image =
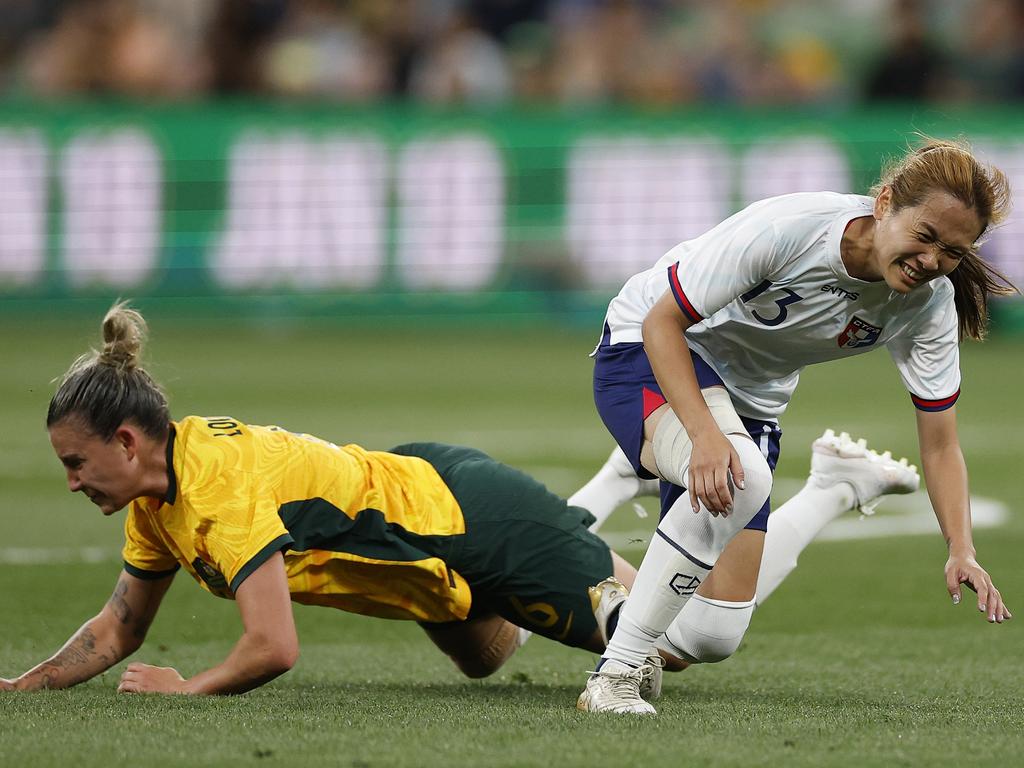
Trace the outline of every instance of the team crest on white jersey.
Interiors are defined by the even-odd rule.
[[[838,346],[842,348],[856,348],[869,346],[875,343],[880,336],[882,328],[870,324],[855,315],[837,338]]]

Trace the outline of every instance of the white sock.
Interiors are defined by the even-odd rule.
[[[799,555],[821,531],[826,525],[854,506],[856,499],[852,486],[844,481],[822,488],[810,479],[803,488],[784,504],[769,515],[756,593],[756,602],[762,604],[796,566]]]
[[[714,517],[702,506],[697,514],[691,510],[688,493],[680,496],[661,520],[641,565],[627,601],[621,611],[617,627],[604,653],[604,658],[613,659],[637,666],[644,664],[653,651],[655,642],[666,630],[708,574],[729,540],[751,520],[769,496],[772,479],[771,472],[757,446],[745,436],[728,435],[738,453],[745,472],[745,487],[734,491],[733,512],[728,518]]]
[[[630,596],[620,611],[617,627],[603,654],[604,658],[617,660],[636,666],[644,665],[648,656],[652,654],[655,642],[676,617],[699,585],[710,572],[710,568],[694,563],[684,555],[668,540],[659,534],[660,526],[652,538],[633,585],[630,590]],[[689,501],[685,494],[681,499],[689,508]],[[700,514],[709,514],[703,508]]]
[[[595,476],[567,500],[569,505],[584,508],[597,519],[588,529],[595,534],[616,508],[636,496],[640,488],[640,479],[635,475],[622,449],[617,447],[612,455],[598,471]]]

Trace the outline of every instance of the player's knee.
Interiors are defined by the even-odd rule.
[[[665,662],[664,670],[667,672],[680,672],[686,670],[691,664],[691,663],[674,655],[667,651],[659,648],[659,653]]]
[[[490,640],[479,646],[460,653],[449,653],[450,657],[460,671],[469,678],[478,679],[488,677],[501,668],[519,646],[520,629],[509,622],[501,622]]]
[[[721,661],[732,655],[738,648],[749,624],[755,601],[734,602],[710,599],[696,594],[687,604],[665,633],[669,652],[691,663],[713,663]]]
[[[472,658],[461,658],[452,656],[450,657],[458,669],[462,673],[467,677],[473,679],[480,679],[488,677],[498,670],[503,664],[506,659],[485,659],[480,657]]]
[[[731,434],[727,436],[739,456],[743,471],[744,482],[742,491],[736,487],[734,505],[737,518],[736,523],[743,527],[756,515],[770,495],[773,482],[773,475],[770,467],[760,450],[747,435]]]

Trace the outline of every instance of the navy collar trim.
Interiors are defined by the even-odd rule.
[[[177,481],[173,465],[174,451],[174,447],[176,436],[176,430],[173,422],[169,428],[169,433],[167,442],[166,455],[168,483],[167,492],[163,501],[171,506],[175,503],[177,494]]]

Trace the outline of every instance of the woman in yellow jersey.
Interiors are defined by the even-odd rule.
[[[531,632],[600,653],[609,623],[636,571],[586,528],[594,519],[584,509],[570,506],[534,480],[474,450],[430,443],[405,445],[388,452],[371,452],[354,445],[340,446],[273,427],[252,426],[227,417],[171,419],[163,392],[137,363],[146,326],[141,315],[119,303],[108,312],[103,323],[104,349],[79,358],[65,375],[49,406],[47,424],[53,449],[65,467],[70,491],[84,493],[108,516],[126,507],[124,567],[109,602],[54,655],[14,680],[0,679],[0,689],[66,688],[93,677],[138,650],[176,571],[183,568],[208,592],[237,601],[245,631],[225,661],[186,680],[175,669],[132,663],[121,677],[119,691],[217,694],[245,692],[276,677],[294,666],[299,646],[289,602],[322,605],[384,618],[415,620],[467,676],[484,677],[499,668]],[[660,664],[653,664],[647,691],[654,696],[660,687]]]

